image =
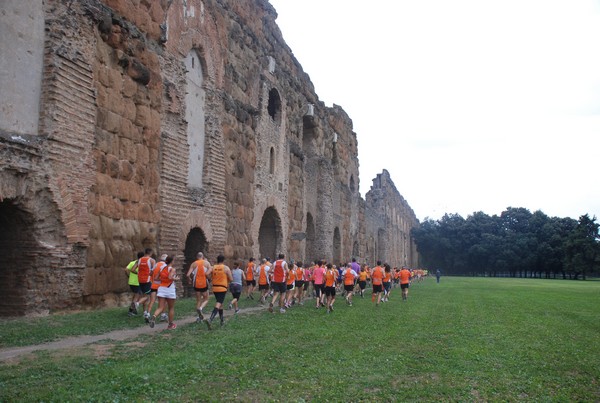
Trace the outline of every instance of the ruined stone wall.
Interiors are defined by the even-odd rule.
[[[408,231],[418,223],[412,211],[396,190],[386,171],[376,179],[366,201],[359,196],[358,145],[351,119],[340,106],[327,107],[320,101],[308,76],[285,43],[276,22],[277,13],[267,0],[79,0],[49,0],[35,4],[37,17],[43,16],[44,33],[39,99],[39,125],[12,125],[3,118],[0,134],[0,221],[4,227],[19,228],[21,237],[0,237],[0,249],[20,271],[3,269],[0,279],[17,289],[13,304],[0,306],[0,315],[42,313],[66,307],[125,304],[128,290],[123,269],[141,248],[152,247],[156,254],[171,253],[179,270],[186,270],[199,250],[211,260],[223,253],[228,261],[281,254],[295,260],[325,259],[337,263],[355,257],[366,264],[380,258],[398,264],[416,262],[416,252]],[[187,284],[178,284],[181,293]]]
[[[366,195],[366,202],[365,206],[368,216],[365,220],[365,224],[370,242],[370,251],[374,261],[379,260],[398,266],[405,265],[413,268],[418,264],[418,259],[410,233],[411,228],[417,226],[418,222],[414,213],[408,204],[398,191],[390,177],[389,172],[384,169],[382,173],[377,175],[370,190]]]

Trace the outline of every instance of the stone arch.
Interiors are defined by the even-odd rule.
[[[358,258],[360,253],[359,246],[359,242],[356,240],[354,240],[353,245],[352,253],[352,257],[359,259]]]
[[[315,238],[316,240],[315,227],[313,217],[311,213],[307,213],[306,220],[306,234],[305,253],[304,255],[307,265],[309,261],[317,260],[317,256],[315,256]]]
[[[275,207],[271,206],[266,209],[263,214],[260,224],[258,242],[259,240],[259,252],[261,257],[266,257],[275,258],[277,253],[281,251],[282,237],[282,226],[280,217]]]
[[[280,95],[278,89],[272,88],[269,92],[268,100],[267,111],[269,115],[274,122],[279,123],[281,119],[282,103]]]
[[[0,204],[0,228],[4,229],[0,233],[0,252],[3,262],[3,267],[0,271],[0,292],[3,297],[0,303],[0,316],[14,316],[23,315],[27,312],[28,293],[27,284],[32,283],[26,280],[30,270],[36,266],[34,255],[39,246],[34,237],[34,217],[23,209],[14,199],[4,199]]]
[[[340,263],[342,258],[341,243],[341,236],[340,232],[339,227],[335,227],[334,231],[333,240],[333,256],[332,256],[334,264],[336,264]]]
[[[186,71],[185,117],[187,124],[187,140],[189,148],[188,161],[188,176],[187,183],[190,188],[202,188],[205,154],[205,140],[206,136],[205,123],[205,97],[204,82],[206,69],[204,60],[198,50],[192,49],[184,60]]]
[[[188,236],[193,229],[197,228],[201,229],[204,234],[207,244],[209,244],[214,240],[213,232],[210,221],[203,211],[195,210],[189,213],[183,221],[180,234],[179,243],[177,248],[179,252],[184,251]]]

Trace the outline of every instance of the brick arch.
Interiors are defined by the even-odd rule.
[[[194,228],[198,228],[202,230],[206,239],[206,241],[209,245],[214,239],[214,235],[209,218],[201,210],[194,210],[189,213],[184,220],[181,226],[181,230],[177,248],[178,252],[182,253],[185,248],[186,242],[188,235]]]

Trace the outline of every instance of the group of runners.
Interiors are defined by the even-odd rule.
[[[184,275],[195,290],[197,322],[204,322],[210,330],[218,314],[221,326],[224,322],[224,303],[228,291],[234,297],[227,307],[237,313],[244,286],[246,299],[254,299],[255,290],[259,292],[258,303],[262,305],[268,304],[268,310],[273,313],[277,306],[281,314],[294,305],[303,305],[308,296],[314,297],[316,309],[325,308],[327,313],[333,312],[337,294],[342,294],[347,305],[352,306],[354,294],[364,298],[366,288],[372,286],[372,301],[377,307],[383,302],[388,302],[393,288],[400,286],[402,293],[402,300],[407,301],[410,281],[420,281],[428,274],[426,270],[410,270],[405,267],[391,268],[389,264],[378,261],[375,267],[359,264],[354,257],[350,263],[337,266],[325,261],[318,261],[305,265],[301,262],[287,262],[282,253],[273,262],[267,257],[256,263],[254,258],[249,258],[243,269],[241,261],[236,261],[232,269],[224,264],[225,256],[219,255],[214,265],[207,260],[201,251]],[[172,265],[173,257],[169,255],[161,255],[157,263],[152,256],[152,249],[138,253],[138,258],[130,263],[125,270],[129,277],[132,299],[129,309],[129,315],[137,315],[139,307],[143,307],[143,318],[153,328],[157,320],[168,321],[167,329],[174,329],[178,326],[173,321],[176,296],[175,282],[180,279]],[[209,316],[204,311],[209,302],[209,287],[216,301]],[[151,311],[157,299],[159,303],[153,314]]]

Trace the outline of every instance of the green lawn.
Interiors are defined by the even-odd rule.
[[[600,282],[584,282],[528,279],[444,278],[439,285],[433,279],[411,287],[408,303],[401,302],[399,290],[395,290],[390,302],[375,308],[368,297],[348,307],[339,299],[334,313],[328,315],[310,305],[295,307],[285,314],[253,313],[232,318],[224,327],[209,332],[204,326],[193,324],[128,341],[95,345],[70,351],[36,353],[11,363],[0,363],[0,401],[207,401],[326,401],[440,401],[600,401]],[[125,327],[134,325],[122,320],[123,309],[76,314],[85,316],[106,315]],[[46,331],[47,319],[29,320],[28,332]],[[12,326],[18,326],[19,321],[2,322],[0,335],[4,341]],[[193,301],[178,301],[178,308],[192,312]],[[58,325],[57,329],[77,327],[72,324]],[[65,324],[73,315],[62,315]]]

